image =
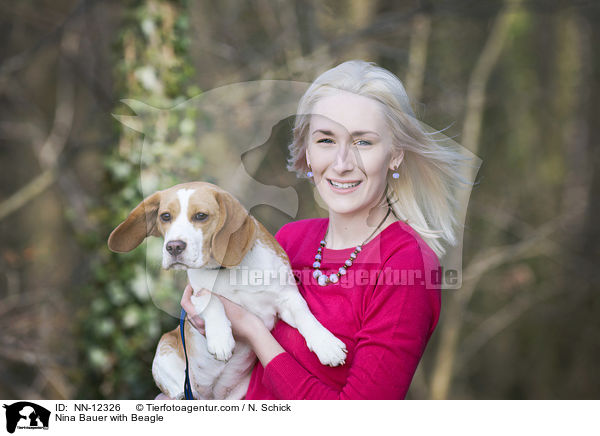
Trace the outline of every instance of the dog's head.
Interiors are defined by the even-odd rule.
[[[108,245],[111,250],[117,252],[127,252],[133,250],[148,236],[164,236],[163,268],[181,269],[224,266],[229,267],[239,264],[255,242],[257,229],[256,223],[241,204],[232,195],[213,184],[202,182],[194,182],[174,186],[165,190],[156,192],[142,201],[119,226],[114,229],[108,239]]]

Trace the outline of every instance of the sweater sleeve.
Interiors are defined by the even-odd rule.
[[[439,289],[428,289],[417,277],[424,278],[425,270],[420,250],[416,248],[408,251],[394,253],[384,265],[384,269],[408,269],[416,272],[414,283],[396,284],[385,283],[384,274],[380,274],[370,297],[366,299],[361,327],[357,333],[357,341],[346,384],[339,390],[325,384],[299,364],[289,352],[280,353],[265,366],[262,383],[279,399],[404,399],[418,364],[439,318],[441,296]]]
[[[291,235],[289,231],[290,227],[288,222],[287,224],[283,225],[274,236],[274,237],[284,250],[287,254],[288,240]]]

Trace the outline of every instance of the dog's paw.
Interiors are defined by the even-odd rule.
[[[323,365],[333,366],[344,365],[347,352],[346,345],[329,331],[323,327],[320,327],[313,332],[306,340],[308,348],[315,353]]]
[[[235,345],[235,341],[230,329],[226,332],[211,332],[211,334],[207,331],[206,337],[207,339],[207,350],[217,359],[223,361],[227,361],[232,355]]]

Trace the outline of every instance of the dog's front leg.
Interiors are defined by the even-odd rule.
[[[199,293],[194,291],[191,298],[192,303],[197,312],[205,322],[205,334],[207,341],[207,347],[209,352],[214,355],[216,359],[223,361],[227,360],[231,357],[235,344],[231,328],[231,323],[226,315],[224,307],[219,298],[209,292]]]
[[[337,366],[345,363],[346,354],[347,352],[345,344],[337,338],[318,321],[310,311],[306,302],[302,297],[298,290],[295,288],[282,291],[278,298],[278,312],[281,319],[292,327],[297,328],[299,332],[305,339],[309,350],[315,353],[322,364],[332,366]]]

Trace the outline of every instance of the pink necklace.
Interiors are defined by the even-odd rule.
[[[313,266],[314,269],[313,276],[318,282],[319,286],[325,286],[330,283],[334,284],[338,282],[340,277],[346,274],[347,269],[351,267],[357,256],[361,251],[363,246],[375,233],[383,224],[391,212],[391,208],[388,207],[388,211],[383,219],[369,237],[367,237],[363,243],[359,244],[350,255],[350,256],[340,268],[337,273],[333,273],[329,276],[325,274],[319,269],[321,265],[323,256],[322,251],[326,244],[325,240],[326,234],[323,240],[320,241],[320,245],[317,252]]]

